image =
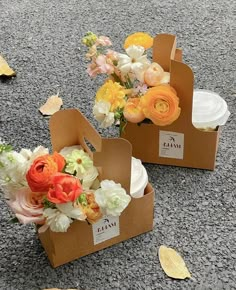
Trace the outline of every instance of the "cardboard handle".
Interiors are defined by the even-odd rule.
[[[56,113],[51,117],[50,122],[51,143],[54,151],[59,151],[65,147],[75,145],[81,145],[86,150],[93,160],[96,167],[98,167],[100,175],[100,179],[111,179],[118,183],[121,183],[128,193],[130,192],[131,168],[132,146],[127,140],[120,138],[102,138],[82,113],[76,109],[69,109],[67,110],[63,110]],[[96,151],[97,152],[92,152],[85,141],[88,141],[92,144]]]
[[[69,109],[67,110],[62,110],[54,114],[51,118],[49,124],[50,129],[52,146],[54,151],[60,151],[63,147],[75,145],[80,145],[87,151],[90,156],[92,156],[92,153],[86,142],[89,141],[97,151],[101,151],[101,147],[102,139],[98,133],[89,122],[81,113],[79,110],[73,109]]]

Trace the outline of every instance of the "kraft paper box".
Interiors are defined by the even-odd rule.
[[[181,49],[176,49],[176,39],[175,35],[161,34],[154,39],[153,52],[153,60],[161,65],[165,71],[170,72],[170,85],[175,89],[180,100],[181,113],[179,118],[171,125],[161,127],[153,124],[149,124],[145,123],[137,124],[128,123],[121,134],[121,137],[126,139],[132,144],[133,152],[133,156],[140,159],[144,162],[167,165],[171,165],[205,169],[214,170],[218,144],[219,132],[219,128],[215,131],[202,131],[194,127],[192,123],[192,105],[194,82],[194,77],[191,68],[182,62],[182,53]]]
[[[56,267],[81,257],[100,250],[143,233],[153,230],[154,192],[152,186],[148,183],[143,197],[136,199],[132,198],[128,206],[122,213],[120,217],[104,217],[94,225],[90,225],[86,222],[78,221],[73,222],[66,233],[61,233],[53,232],[49,229],[43,233],[39,233],[39,238],[47,254],[52,266]],[[83,115],[76,109],[58,111],[50,118],[50,127],[52,146],[54,151],[60,151],[63,147],[75,145],[81,145],[93,159],[94,165],[98,168],[100,179],[111,179],[123,186],[129,194],[130,186],[131,166],[132,146],[128,141],[120,138],[102,138]]]

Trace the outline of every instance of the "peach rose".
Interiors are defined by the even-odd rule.
[[[92,224],[96,222],[100,219],[101,219],[103,215],[98,205],[95,200],[95,197],[93,192],[88,192],[86,193],[85,194],[86,201],[84,204],[83,201],[80,205],[84,213],[87,217],[88,222],[89,222]]]
[[[53,175],[51,180],[52,184],[52,188],[50,188],[48,192],[47,199],[53,203],[57,204],[58,203],[62,203],[73,202],[79,197],[82,192],[82,187],[80,181],[75,177],[74,176],[62,173],[57,173]]]
[[[65,165],[65,159],[61,155],[56,152],[52,155],[46,154],[47,155],[40,156],[36,158],[27,173],[26,176],[27,181],[30,188],[33,192],[47,192],[51,184],[51,179],[52,175],[58,172],[62,171]]]
[[[176,91],[171,86],[167,85],[160,85],[149,89],[145,95],[141,97],[141,104],[145,117],[150,119],[155,125],[162,126],[169,125],[179,118],[181,110],[179,106],[179,99],[176,94]]]
[[[144,79],[145,83],[149,86],[157,86],[160,84],[164,83],[168,83],[170,80],[170,75],[168,72],[164,72],[163,68],[157,63],[152,63],[147,69],[144,74]]]
[[[16,200],[12,200],[8,201],[8,203],[20,223],[25,224],[32,223],[40,224],[44,223],[43,209],[43,205],[42,203],[43,199],[46,195],[46,193],[37,192],[33,192],[28,188],[23,188],[16,192],[15,199]]]
[[[145,118],[145,116],[142,110],[142,108],[140,104],[140,98],[129,98],[124,108],[124,109],[123,113],[126,120],[133,123],[138,123],[144,120]]]

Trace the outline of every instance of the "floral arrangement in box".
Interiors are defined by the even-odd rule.
[[[104,83],[97,91],[93,111],[95,118],[103,128],[108,127],[114,124],[117,125],[123,124],[121,130],[128,121],[133,123],[150,122],[156,125],[161,126],[169,125],[178,119],[181,111],[179,104],[179,99],[174,88],[169,85],[170,77],[169,72],[165,72],[161,66],[157,63],[149,60],[146,53],[148,49],[151,49],[153,45],[153,39],[149,34],[142,32],[137,32],[128,36],[124,42],[124,48],[126,53],[119,53],[109,48],[113,44],[107,36],[99,36],[89,31],[84,37],[82,41],[88,48],[86,58],[90,61],[87,69],[88,73],[91,77],[95,77],[100,74],[104,74],[108,77]]]
[[[93,162],[87,153],[79,146],[64,147],[59,153],[55,152],[51,155],[48,149],[41,146],[37,147],[32,151],[28,149],[23,149],[19,152],[13,150],[12,146],[0,141],[0,186],[4,194],[8,204],[15,215],[13,220],[24,224],[35,223],[41,233],[49,228],[54,232],[66,232],[70,225],[75,220],[86,221],[91,224],[96,222],[105,215],[119,216],[129,203],[131,198],[120,185],[111,180],[107,180],[99,181],[97,168],[93,164]]]

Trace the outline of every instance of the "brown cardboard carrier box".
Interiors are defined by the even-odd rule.
[[[71,225],[66,233],[59,233],[53,232],[49,229],[42,233],[39,233],[39,238],[47,254],[52,266],[56,267],[81,257],[108,247],[133,237],[152,230],[153,226],[154,200],[154,191],[150,183],[148,183],[143,197],[138,199],[132,198],[127,208],[122,212],[121,216],[114,221],[109,221],[109,217],[102,219],[100,228],[92,228],[97,224],[91,225],[84,221],[74,221]],[[121,184],[129,194],[130,188],[132,147],[129,141],[119,138],[102,138],[78,109],[71,109],[69,110],[63,110],[56,113],[50,118],[50,129],[53,151],[60,151],[63,147],[75,145],[81,145],[93,160],[95,166],[98,168],[100,180],[109,179]],[[105,236],[107,231],[115,226],[116,232],[113,237]],[[102,241],[100,235],[104,235]],[[99,239],[95,241],[95,237]]]
[[[154,38],[153,51],[153,61],[159,63],[165,71],[170,72],[170,85],[175,89],[180,100],[181,113],[179,118],[173,124],[166,126],[157,126],[153,124],[143,123],[139,124],[135,124],[128,122],[120,136],[126,139],[132,144],[133,152],[133,156],[142,160],[143,162],[196,168],[214,170],[218,144],[219,134],[219,127],[213,131],[203,131],[194,127],[192,123],[192,105],[194,82],[194,78],[193,73],[190,67],[182,62],[182,50],[176,47],[176,36],[168,34],[159,34]]]

